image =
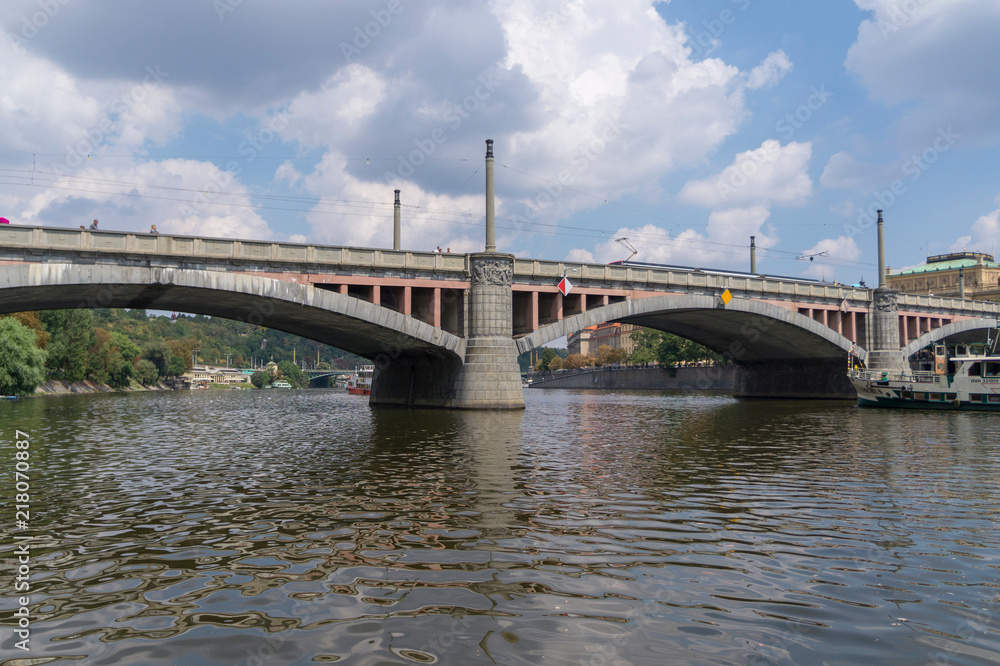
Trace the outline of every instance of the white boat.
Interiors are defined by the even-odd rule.
[[[917,370],[873,371],[861,367],[852,356],[847,375],[857,391],[859,406],[957,410],[1000,411],[1000,355],[987,350],[987,344],[949,346],[934,345],[931,367]]]
[[[370,395],[374,372],[374,365],[364,365],[359,368],[357,372],[351,375],[348,379],[346,386],[348,394],[365,395]]]
[[[272,388],[287,389],[291,389],[292,387],[290,383],[284,380],[277,380],[272,383]]]

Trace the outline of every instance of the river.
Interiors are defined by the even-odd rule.
[[[372,410],[364,398],[330,390],[270,390],[62,396],[0,403],[4,573],[0,601],[2,664],[526,664],[982,664],[1000,661],[1000,418],[996,414],[865,410],[846,402],[744,402],[720,395],[527,390],[524,413]],[[28,435],[30,520],[23,531],[15,524],[15,428]],[[15,647],[20,597],[28,595],[28,651]],[[15,566],[26,543],[30,590],[15,592]]]

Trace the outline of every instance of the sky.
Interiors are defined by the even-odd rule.
[[[145,232],[155,223],[161,233],[391,248],[393,189],[401,189],[403,249],[481,252],[484,244],[485,140],[495,140],[497,249],[524,257],[604,263],[625,258],[672,265],[749,270],[749,236],[756,236],[758,272],[873,284],[878,277],[874,210],[884,209],[888,264],[896,269],[921,264],[928,254],[997,248],[1000,233],[1000,3],[995,0],[681,0],[551,1],[354,0],[174,0],[170,3],[78,0],[4,0],[0,12],[0,214],[16,224],[76,228],[98,218],[103,229]]]

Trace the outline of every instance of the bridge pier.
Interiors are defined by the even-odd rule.
[[[462,409],[523,409],[525,405],[519,368],[517,362],[518,350],[512,335],[512,311],[513,255],[493,252],[470,254],[470,280],[468,326],[468,339],[464,362],[458,372],[453,403],[449,406]]]
[[[512,305],[513,255],[490,252],[470,255],[470,283],[466,346],[463,361],[434,356],[404,356],[378,363],[369,404],[383,406],[428,407],[463,409],[523,409],[525,405],[517,359],[518,353],[516,343],[512,338]]]

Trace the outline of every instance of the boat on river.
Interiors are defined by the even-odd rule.
[[[848,377],[857,391],[859,406],[951,410],[1000,411],[1000,355],[984,344],[961,344],[952,346],[936,344],[925,362],[917,361],[918,369],[875,371],[864,368],[852,354],[849,363]]]
[[[271,387],[278,389],[291,389],[292,387],[290,383],[284,380],[277,380],[272,383]]]
[[[346,387],[349,394],[362,395],[370,395],[374,372],[374,365],[362,365],[358,371],[350,376],[347,381]]]

